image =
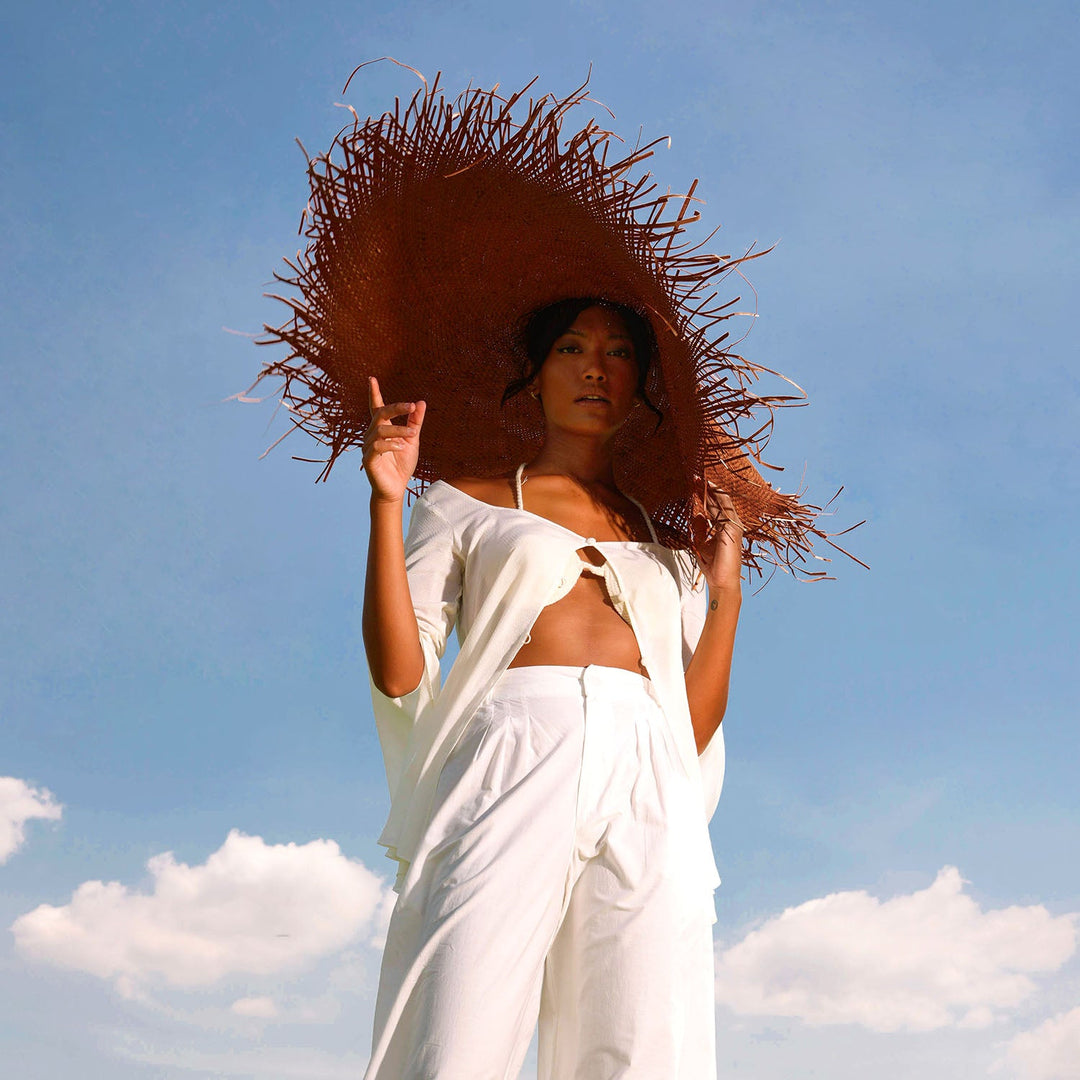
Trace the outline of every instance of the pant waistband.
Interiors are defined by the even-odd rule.
[[[644,692],[655,699],[652,680],[635,672],[624,669],[591,664],[585,667],[546,665],[531,665],[506,669],[497,679],[493,688],[496,692],[535,693],[570,693],[579,694],[583,691],[631,694]]]

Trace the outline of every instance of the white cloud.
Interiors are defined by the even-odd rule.
[[[236,1015],[261,1019],[274,1019],[278,1014],[277,1006],[272,998],[265,997],[246,997],[234,1001],[231,1006],[231,1011]]]
[[[332,840],[270,845],[260,839],[232,831],[221,848],[198,867],[177,862],[170,852],[152,857],[147,864],[154,884],[150,892],[133,891],[118,882],[85,881],[64,906],[43,905],[19,917],[12,926],[17,945],[27,956],[114,980],[121,993],[134,994],[145,981],[156,979],[177,987],[208,986],[233,974],[265,975],[296,970],[361,938],[381,934],[389,891],[382,880],[360,862],[346,858]]]
[[[32,819],[59,820],[62,814],[62,806],[56,802],[49,791],[32,787],[24,780],[13,777],[0,777],[0,865],[5,862],[25,843],[25,823]]]
[[[741,1014],[797,1017],[812,1024],[854,1023],[882,1033],[901,1030],[926,1031],[947,1027],[984,1027],[1028,997],[1036,987],[1030,974],[1057,970],[1076,950],[1077,916],[1052,916],[1042,905],[983,911],[963,890],[964,882],[955,867],[944,867],[929,888],[881,901],[862,891],[834,893],[784,911],[717,956],[717,1000]]]
[[[1022,1033],[1011,1040],[1000,1065],[1006,1066],[1021,1080],[1080,1080],[1080,1006],[1068,1012],[1052,1018],[1030,1031]]]

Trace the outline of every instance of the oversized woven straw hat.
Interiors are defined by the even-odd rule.
[[[748,258],[708,254],[684,235],[698,216],[692,195],[661,194],[640,166],[657,143],[627,151],[593,120],[566,136],[567,113],[587,100],[585,86],[566,97],[525,98],[533,84],[510,96],[472,88],[451,101],[434,81],[392,112],[348,125],[308,167],[310,198],[300,226],[308,246],[277,279],[290,287],[288,320],[268,331],[263,343],[288,345],[289,355],[266,364],[259,378],[278,376],[294,423],[325,445],[324,478],[342,453],[359,444],[370,419],[367,378],[377,376],[386,401],[427,401],[415,490],[439,478],[505,475],[537,453],[544,436],[542,408],[525,392],[502,404],[504,389],[526,369],[522,327],[527,314],[562,298],[599,297],[627,305],[649,318],[659,352],[646,383],[648,398],[664,413],[662,423],[647,409],[636,409],[620,431],[614,454],[619,488],[644,502],[666,544],[692,548],[717,508],[715,489],[729,492],[746,527],[745,561],[755,571],[772,562],[811,577],[811,540],[829,536],[814,525],[818,509],[765,483],[755,466],[774,408],[795,396],[760,397],[749,390],[762,369],[730,351],[724,322],[737,312],[737,297],[718,300],[717,283]]]

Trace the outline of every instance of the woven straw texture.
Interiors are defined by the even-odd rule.
[[[535,455],[544,439],[541,407],[525,392],[500,405],[505,386],[524,372],[523,319],[533,310],[566,297],[597,296],[626,304],[650,318],[660,351],[647,383],[648,396],[665,414],[659,429],[650,410],[636,409],[617,437],[615,468],[617,485],[648,507],[666,544],[694,548],[717,509],[710,484],[730,494],[746,527],[744,561],[754,572],[771,563],[813,578],[811,540],[829,537],[814,524],[820,509],[768,486],[756,469],[775,406],[803,400],[803,394],[766,397],[750,391],[763,369],[729,350],[725,321],[737,313],[738,298],[719,301],[717,283],[748,258],[708,254],[684,235],[697,218],[692,185],[687,195],[661,194],[640,166],[657,144],[623,151],[614,135],[591,121],[567,137],[563,130],[568,111],[586,101],[586,86],[565,97],[525,98],[533,83],[509,98],[476,88],[449,100],[436,81],[390,113],[353,123],[339,133],[328,151],[309,160],[310,199],[300,226],[308,245],[277,278],[292,291],[279,297],[291,314],[260,341],[288,346],[289,355],[266,364],[259,378],[278,377],[294,423],[329,448],[320,479],[344,451],[358,445],[369,422],[368,376],[376,375],[386,401],[427,401],[415,490],[438,478],[505,475]]]

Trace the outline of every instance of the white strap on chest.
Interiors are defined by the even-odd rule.
[[[525,463],[521,463],[515,472],[515,502],[517,510],[524,510],[522,486]],[[658,537],[650,517],[642,503],[631,495],[625,496],[639,509],[645,521],[652,543],[658,543]],[[585,572],[592,572],[602,576],[603,572],[602,568],[594,565],[582,559],[582,564]]]

